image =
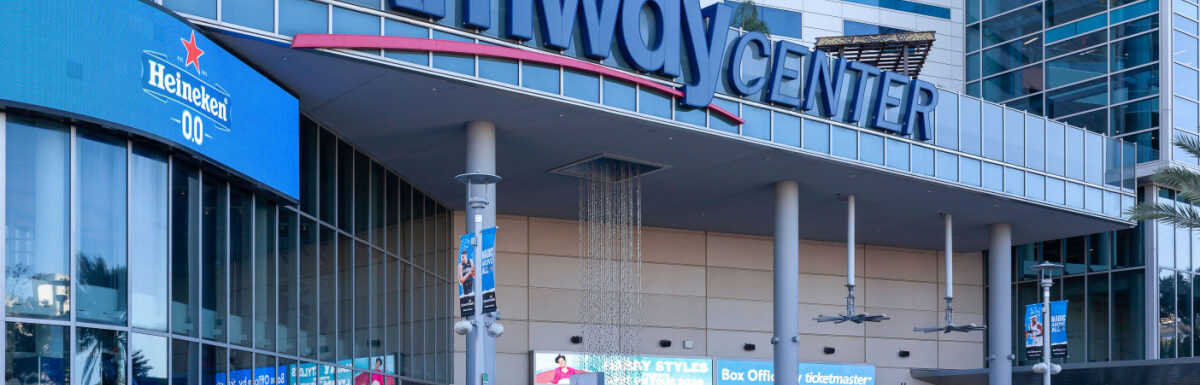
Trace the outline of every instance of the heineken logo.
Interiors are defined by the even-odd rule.
[[[212,138],[211,133],[205,130],[206,125],[222,132],[230,132],[229,106],[231,98],[229,93],[218,84],[210,84],[201,77],[207,74],[201,70],[199,59],[205,52],[196,46],[194,31],[189,39],[180,39],[186,55],[173,59],[166,54],[143,49],[141,60],[143,64],[141,78],[143,91],[160,102],[177,104],[181,110],[179,118],[170,119],[180,124],[180,133],[186,141],[202,146],[205,139]]]

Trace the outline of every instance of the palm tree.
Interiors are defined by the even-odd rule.
[[[1158,220],[1180,227],[1191,229],[1200,229],[1200,209],[1191,204],[1172,205],[1163,203],[1150,204],[1146,203],[1140,203],[1127,211],[1133,220],[1138,221]],[[1155,183],[1176,191],[1178,196],[1181,200],[1195,204],[1200,203],[1200,173],[1189,168],[1180,166],[1168,166],[1159,170],[1151,179]],[[1193,156],[1200,158],[1200,140],[1195,137],[1180,137],[1175,140],[1175,145]]]
[[[749,32],[759,32],[769,37],[770,35],[767,24],[761,19],[758,7],[752,0],[748,0],[743,2],[739,3],[732,17],[733,24],[744,31]]]

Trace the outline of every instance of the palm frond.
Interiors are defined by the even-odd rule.
[[[1151,179],[1155,182],[1178,192],[1181,197],[1190,202],[1196,203],[1200,203],[1200,173],[1188,168],[1180,166],[1168,166],[1159,170]]]
[[[1195,157],[1200,158],[1200,138],[1188,135],[1178,135],[1175,141],[1175,145],[1189,153]]]
[[[1151,204],[1143,203],[1130,208],[1126,213],[1130,216],[1132,220],[1139,221],[1159,220],[1177,226],[1192,229],[1200,228],[1200,210],[1195,206],[1187,204],[1174,205],[1160,204]]]

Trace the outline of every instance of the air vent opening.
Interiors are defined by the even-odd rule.
[[[570,176],[582,179],[593,179],[602,178],[609,182],[617,182],[636,177],[642,177],[668,168],[668,166],[621,156],[609,154],[598,154],[551,170],[552,173]],[[626,172],[616,173],[598,173],[594,170],[607,170],[626,170]]]

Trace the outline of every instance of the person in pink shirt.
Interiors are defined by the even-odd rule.
[[[566,357],[562,355],[558,355],[555,360],[559,367],[554,369],[554,376],[550,383],[555,384],[570,384],[570,376],[576,374],[584,373],[586,372],[574,368],[568,367]]]

